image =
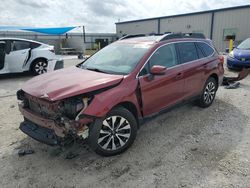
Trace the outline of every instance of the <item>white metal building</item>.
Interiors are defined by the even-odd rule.
[[[117,37],[115,33],[85,33],[84,37],[82,33],[69,33],[61,35],[55,35],[41,34],[32,32],[22,31],[0,31],[0,37],[11,37],[28,39],[37,41],[52,45],[55,47],[55,51],[59,54],[62,47],[67,47],[76,49],[78,51],[83,51],[86,49],[94,49],[96,44],[99,42],[104,43],[103,45],[106,45],[111,43],[117,39]]]
[[[250,37],[250,5],[234,7],[212,10],[192,13],[169,16],[152,18],[139,20],[135,20],[116,23],[116,32],[119,37],[129,34],[150,34],[154,33],[161,34],[168,32],[200,32],[204,33],[206,37],[211,39],[214,41],[215,45],[219,51],[224,51],[227,46],[228,48],[228,42],[226,39],[227,35],[235,36],[235,44],[237,44],[246,38]]]

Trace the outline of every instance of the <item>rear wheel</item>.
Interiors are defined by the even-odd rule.
[[[105,156],[110,156],[118,154],[123,152],[131,146],[134,141],[136,137],[137,131],[137,122],[133,114],[126,109],[122,107],[117,107],[110,111],[107,116],[99,121],[96,121],[93,125],[90,130],[90,134],[88,140],[89,144],[94,151],[99,154]]]
[[[42,59],[37,59],[39,60],[36,60],[33,62],[31,70],[34,75],[39,75],[47,72],[48,62],[46,60]]]
[[[200,96],[199,100],[197,101],[199,106],[205,108],[210,106],[213,102],[217,91],[218,85],[217,81],[213,77],[209,77],[207,81],[206,82],[201,95]]]

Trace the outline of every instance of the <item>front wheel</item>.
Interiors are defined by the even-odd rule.
[[[204,108],[208,107],[213,103],[216,93],[218,86],[218,84],[214,77],[209,77],[207,81],[206,82],[201,95],[200,96],[199,100],[197,101],[199,106]]]
[[[90,132],[88,140],[89,144],[94,151],[98,154],[105,156],[110,156],[118,154],[123,152],[129,148],[135,140],[137,132],[137,122],[135,118],[131,112],[126,109],[122,107],[116,107],[108,113],[106,117],[100,120],[95,122],[90,129]]]

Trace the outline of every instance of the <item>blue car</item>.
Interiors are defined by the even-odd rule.
[[[248,38],[241,43],[228,54],[227,59],[227,67],[230,69],[236,70],[240,70],[243,68],[250,68],[250,38]]]

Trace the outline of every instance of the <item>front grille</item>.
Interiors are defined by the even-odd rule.
[[[241,61],[250,61],[250,58],[241,58]]]
[[[57,104],[46,102],[36,98],[30,97],[28,99],[28,108],[33,112],[43,117],[48,118],[52,118],[56,116],[57,112],[58,111],[54,109],[57,109]]]
[[[51,115],[49,111],[46,106],[35,102],[31,100],[29,100],[29,106],[30,110],[31,110],[36,113],[44,117],[49,117]]]

